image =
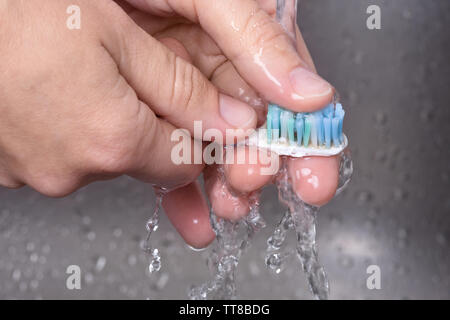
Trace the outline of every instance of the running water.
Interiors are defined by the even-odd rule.
[[[276,183],[278,188],[280,201],[287,205],[289,209],[291,222],[288,226],[296,231],[297,243],[296,251],[303,270],[307,276],[311,291],[316,299],[327,299],[329,292],[329,286],[327,277],[323,267],[319,264],[316,246],[316,216],[318,208],[306,204],[298,197],[293,189],[288,177],[287,170],[285,166],[280,172]]]
[[[265,261],[266,266],[277,274],[282,272],[287,262],[294,252],[293,250],[286,249],[286,239],[288,235],[289,230],[294,229],[293,223],[290,212],[286,210],[286,212],[277,226],[271,237],[267,241],[267,252],[266,256]]]
[[[216,234],[216,240],[207,262],[209,268],[213,279],[199,286],[193,286],[189,292],[190,299],[194,300],[225,299],[236,299],[236,291],[235,274],[240,258],[250,244],[250,241],[256,232],[265,227],[265,223],[259,213],[259,191],[250,195],[250,213],[244,218],[236,222],[218,218],[211,208],[210,215],[211,226]],[[223,168],[219,168],[219,176],[224,182]]]
[[[288,260],[296,252],[302,267],[307,276],[311,291],[316,299],[327,299],[329,294],[329,286],[327,277],[323,267],[319,264],[316,246],[316,216],[318,209],[301,201],[294,191],[288,177],[287,171],[284,166],[277,177],[276,182],[278,189],[280,201],[287,205],[289,209],[285,214],[267,243],[266,265],[276,273],[280,273]],[[259,213],[259,193],[252,193],[251,198],[251,210],[248,216],[236,222],[219,219],[211,209],[210,214],[211,225],[216,235],[216,240],[207,262],[213,278],[201,286],[193,286],[189,292],[189,297],[194,300],[217,299],[231,299],[236,297],[235,273],[241,256],[248,247],[251,239],[256,232],[266,225]],[[283,27],[288,35],[295,41],[295,29],[297,18],[297,0],[276,0],[276,19]],[[143,249],[151,255],[149,272],[160,270],[160,257],[157,249],[152,249],[149,243],[150,234],[157,229],[158,221],[158,215],[161,201],[163,194],[158,194],[157,205],[153,216],[147,225],[148,235]],[[344,152],[341,156],[338,191],[337,195],[346,187],[353,171],[352,163],[349,153]],[[296,250],[287,248],[286,240],[289,230],[294,230],[297,238]],[[219,175],[225,187],[223,168],[219,167]],[[338,100],[337,93],[334,102]]]
[[[149,265],[148,270],[150,274],[157,272],[161,269],[161,258],[160,253],[158,249],[152,247],[150,239],[153,232],[157,230],[159,226],[159,215],[161,210],[162,200],[166,192],[166,191],[160,188],[154,187],[156,199],[154,211],[150,219],[147,221],[146,226],[147,234],[146,238],[142,243],[142,250],[148,255],[149,259]]]
[[[319,264],[316,243],[316,216],[319,208],[304,203],[297,195],[293,189],[289,179],[285,163],[280,171],[276,181],[280,201],[288,207],[288,211],[277,226],[273,234],[268,240],[268,245],[266,259],[266,266],[277,273],[281,272],[285,263],[293,253],[293,250],[286,250],[286,240],[289,230],[295,230],[297,242],[296,252],[302,268],[307,277],[310,288],[313,294],[316,299],[328,299],[329,291],[329,285],[327,277],[323,267]],[[347,186],[353,171],[353,167],[349,152],[344,152],[341,157],[337,195]]]

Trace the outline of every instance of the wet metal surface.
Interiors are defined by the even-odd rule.
[[[347,111],[345,129],[352,149],[355,168],[354,177],[347,190],[320,211],[318,219],[318,235],[319,257],[329,276],[332,299],[359,299],[450,298],[450,261],[449,257],[450,225],[450,147],[449,38],[447,32],[450,16],[450,2],[413,0],[383,1],[339,0],[302,1],[300,5],[300,25],[320,73],[338,88]],[[189,285],[203,283],[210,276],[204,261],[208,251],[194,252],[187,248],[162,214],[160,227],[152,237],[156,247],[161,251],[163,265],[161,271],[148,277],[146,273],[148,261],[138,246],[146,235],[145,224],[154,207],[154,196],[149,186],[125,177],[112,181],[93,184],[64,199],[48,199],[27,188],[19,190],[0,189],[0,298],[68,298],[72,299],[91,298],[145,299],[186,298]],[[263,192],[261,212],[269,227],[256,236],[252,246],[242,258],[237,277],[239,297],[253,299],[311,299],[304,276],[296,263],[291,263],[283,273],[276,276],[264,268],[266,240],[285,210],[278,204],[276,192],[272,185]],[[380,4],[382,15],[381,30],[371,31],[366,28],[366,10],[369,4]],[[66,289],[66,267],[73,264],[82,267],[82,290]],[[381,290],[369,290],[366,285],[368,265],[378,265],[381,270]]]

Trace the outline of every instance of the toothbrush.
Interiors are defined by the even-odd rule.
[[[321,110],[304,113],[300,112],[296,113],[292,111],[285,109],[275,104],[269,104],[266,124],[251,135],[245,143],[245,145],[268,149],[280,155],[294,157],[317,156],[332,156],[340,153],[348,146],[348,140],[343,131],[343,123],[345,112],[341,103],[331,103]]]
[[[343,123],[345,112],[342,106],[335,97],[334,102],[315,112],[297,113],[287,110],[276,104],[269,104],[266,125],[250,136],[246,144],[271,150],[279,155],[293,157],[318,156],[331,156],[339,154],[347,147],[348,141],[343,132]],[[287,212],[268,241],[266,260],[266,266],[277,273],[281,272],[284,264],[291,254],[291,250],[285,251],[287,231],[291,230],[295,232],[297,241],[296,250],[297,256],[303,270],[306,274],[311,291],[316,299],[328,299],[329,293],[329,282],[323,266],[319,263],[316,245],[316,215],[319,208],[308,205],[301,200],[293,189],[286,168],[286,159],[283,159],[283,165],[276,180],[280,201],[288,207]],[[288,32],[295,28],[297,11],[297,0],[277,0],[277,19]],[[349,154],[342,154],[339,175],[339,191],[346,187],[352,173],[352,163]]]
[[[268,149],[282,156],[300,157],[311,156],[331,156],[339,154],[347,147],[348,143],[347,137],[343,133],[343,122],[345,114],[342,104],[338,102],[334,101],[321,110],[304,113],[300,112],[296,113],[276,104],[270,103],[268,108],[266,125],[255,132],[242,144]],[[296,42],[297,4],[297,0],[276,0],[276,19],[281,25],[294,42]]]
[[[266,125],[255,132],[242,144],[271,150],[280,155],[293,157],[316,156],[330,156],[339,154],[347,147],[348,141],[343,132],[344,109],[340,103],[334,102],[316,112],[300,113],[293,112],[275,104],[269,104]],[[285,246],[287,231],[294,230],[297,240],[296,252],[303,269],[307,275],[311,290],[316,298],[324,299],[328,298],[329,287],[325,271],[318,261],[315,240],[315,216],[318,209],[307,205],[299,198],[293,190],[285,167],[282,167],[276,183],[279,193],[280,201],[288,205],[288,211],[270,239],[266,263],[269,268],[281,272],[281,265],[290,254],[282,251]],[[218,238],[207,264],[213,275],[213,279],[202,285],[192,287],[189,293],[190,299],[228,299],[235,298],[236,291],[235,274],[240,257],[248,246],[253,235],[266,225],[259,212],[259,191],[251,196],[251,210],[248,216],[238,221],[219,220],[211,209],[210,215],[212,227]],[[277,19],[289,35],[295,39],[296,11],[297,0],[277,0]],[[343,158],[345,162],[340,171],[339,188],[345,187],[351,175],[351,158]],[[220,179],[225,179],[222,167],[218,167],[218,171]]]

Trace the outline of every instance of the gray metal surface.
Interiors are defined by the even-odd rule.
[[[450,298],[450,261],[449,257],[450,225],[450,151],[449,36],[450,2],[417,0],[378,1],[352,0],[315,0],[302,2],[300,6],[300,25],[320,73],[338,88],[347,112],[345,130],[350,140],[355,166],[354,178],[347,190],[321,210],[318,221],[319,256],[329,274],[332,299],[385,299]],[[149,186],[128,178],[121,178],[110,182],[95,183],[64,199],[48,199],[27,188],[15,191],[0,189],[0,298],[139,299],[185,298],[188,287],[206,280],[209,276],[204,260],[207,252],[194,252],[188,249],[163,216],[160,229],[154,234],[155,245],[162,251],[163,267],[159,273],[148,277],[145,273],[147,263],[139,248],[139,242],[145,235],[145,223],[153,206],[154,196]],[[298,265],[293,261],[282,275],[274,276],[265,269],[263,259],[266,239],[283,210],[278,203],[274,187],[264,190],[262,212],[269,225],[255,240],[239,266],[238,283],[239,297],[253,299],[310,299],[306,282]],[[83,277],[82,290],[66,290],[66,267],[72,264],[80,265]],[[366,9],[369,4],[379,4],[382,11],[382,30],[371,31],[366,28]],[[374,263],[381,267],[381,290],[369,290],[366,286],[366,267]]]

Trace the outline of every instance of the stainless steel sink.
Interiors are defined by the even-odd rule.
[[[384,1],[374,0],[316,0],[301,2],[300,7],[300,25],[320,73],[338,88],[347,112],[345,127],[353,154],[355,173],[348,189],[320,211],[318,221],[319,256],[329,275],[332,299],[450,299],[450,172],[449,41],[447,25],[450,19],[450,2],[413,0]],[[148,263],[138,247],[145,234],[145,222],[150,215],[154,199],[151,187],[125,177],[109,182],[95,183],[64,199],[48,199],[27,188],[14,191],[0,188],[0,298],[107,299],[143,299],[186,298],[189,286],[208,280],[209,274],[204,261],[208,251],[192,252],[182,241],[163,216],[160,229],[154,234],[154,243],[162,252],[163,266],[160,272],[149,277],[145,272]],[[239,265],[238,284],[239,297],[251,299],[311,299],[304,276],[295,260],[279,276],[272,275],[264,266],[265,241],[284,210],[278,203],[275,188],[269,187],[263,193],[262,213],[270,226],[257,236]],[[382,30],[368,30],[366,26],[366,9],[371,4],[380,5],[382,14]],[[67,290],[66,285],[68,265],[79,265],[82,272],[82,290]],[[366,285],[368,265],[378,265],[381,271],[381,289],[369,290]]]

